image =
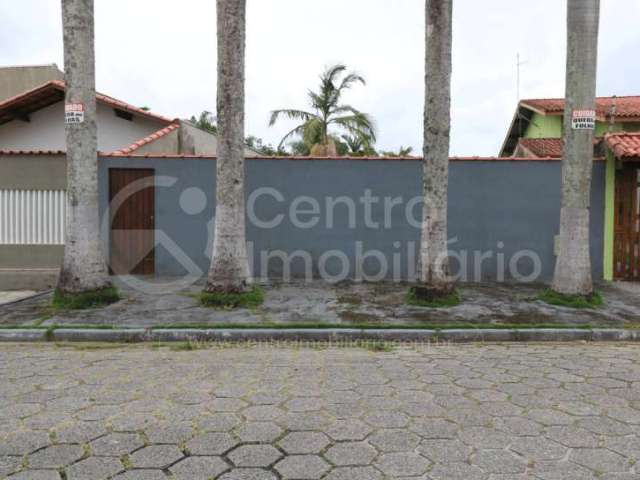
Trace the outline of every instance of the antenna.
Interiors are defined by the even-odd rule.
[[[521,72],[521,66],[526,64],[529,62],[525,61],[521,61],[520,53],[518,51],[517,56],[516,66],[517,68],[517,102],[521,101],[520,100],[520,92]]]
[[[612,97],[612,101],[610,109],[610,116],[608,128],[608,132],[610,133],[614,131],[615,123],[615,118],[617,111],[617,95],[613,95]]]

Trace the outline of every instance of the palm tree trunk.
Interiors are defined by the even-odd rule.
[[[424,129],[424,162],[423,185],[424,200],[420,255],[420,280],[431,289],[447,294],[452,290],[452,284],[449,274],[449,262],[447,252],[447,207],[448,173],[450,138],[450,99],[452,59],[452,0],[426,0],[426,59]]]
[[[247,256],[245,228],[244,169],[244,80],[246,9],[246,0],[217,0],[218,75],[217,98],[218,133],[215,233],[212,260],[205,291],[210,292],[240,292],[246,290],[251,281]]]
[[[62,0],[62,10],[66,93],[65,104],[83,104],[84,120],[80,123],[66,124],[67,174],[67,193],[68,199],[66,237],[63,262],[58,282],[58,290],[64,293],[80,293],[110,286],[110,280],[101,247],[99,232],[97,145],[94,40],[94,0]]]
[[[560,250],[556,265],[552,289],[560,293],[574,295],[589,295],[593,292],[589,246],[590,191],[593,163],[593,143],[594,131],[590,129],[577,130],[572,128],[572,117],[575,110],[595,110],[596,75],[597,71],[597,53],[600,0],[568,0],[567,26],[568,30],[567,49],[566,94],[564,121],[564,156],[562,168],[562,201],[560,225]]]

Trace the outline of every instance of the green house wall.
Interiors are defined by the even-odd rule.
[[[535,112],[524,134],[524,138],[561,138],[563,135],[563,117],[559,115],[549,115],[547,116],[536,113]],[[631,132],[640,131],[640,122],[627,122],[623,123],[614,123],[612,131],[624,131]],[[601,137],[610,131],[611,126],[609,122],[600,122],[596,122],[595,137]]]
[[[562,116],[546,116],[534,113],[524,135],[525,138],[558,138],[562,137]]]

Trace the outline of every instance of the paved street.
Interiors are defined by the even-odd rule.
[[[55,479],[222,479],[227,480],[310,479],[348,480],[389,479],[471,480],[568,479],[640,480],[640,382],[640,350],[637,345],[607,344],[405,347],[386,351],[358,348],[329,348],[215,347],[200,349],[136,346],[72,346],[0,344],[0,478],[44,480]]]

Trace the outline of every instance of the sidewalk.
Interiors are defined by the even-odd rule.
[[[460,286],[463,299],[461,306],[447,309],[429,309],[408,306],[403,302],[408,285],[387,283],[365,284],[348,283],[333,285],[320,282],[265,286],[265,304],[254,310],[214,310],[200,307],[196,299],[188,294],[200,292],[201,286],[194,285],[180,292],[151,295],[132,288],[116,279],[124,300],[105,308],[81,311],[55,312],[48,308],[50,295],[0,307],[0,326],[105,325],[127,328],[178,327],[289,326],[317,328],[321,326],[384,328],[396,327],[439,328],[504,328],[508,326],[569,326],[601,328],[627,328],[640,325],[640,285],[615,283],[597,286],[605,301],[605,305],[595,310],[580,310],[551,306],[535,300],[537,293],[543,289],[542,285],[472,284]],[[169,280],[156,279],[155,283]]]

